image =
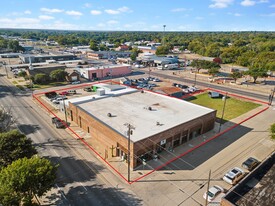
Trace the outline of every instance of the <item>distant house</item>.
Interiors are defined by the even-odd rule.
[[[120,45],[119,47],[114,50],[119,51],[128,51],[129,50],[129,46],[125,45]]]
[[[69,75],[66,76],[66,80],[70,82],[77,81],[78,81],[80,80],[80,76],[78,72],[74,71],[67,74]]]
[[[181,98],[184,94],[182,89],[177,87],[162,87],[155,90],[155,92],[162,94],[164,94],[172,97]]]

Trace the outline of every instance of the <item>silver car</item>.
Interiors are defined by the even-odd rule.
[[[224,175],[223,180],[228,183],[232,185],[236,184],[237,183],[245,176],[245,172],[241,169],[237,167],[235,167],[229,171]]]

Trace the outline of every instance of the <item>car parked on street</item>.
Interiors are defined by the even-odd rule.
[[[55,124],[56,128],[66,128],[65,123],[62,119],[61,121],[58,117],[52,117],[52,124]]]
[[[221,187],[217,185],[213,185],[215,186],[210,187],[207,193],[206,191],[203,196],[204,199],[208,198],[206,199],[210,202],[211,201],[220,194],[223,193],[224,193],[224,189]]]
[[[224,175],[223,180],[228,183],[232,185],[234,185],[238,183],[245,175],[245,172],[241,169],[237,167],[235,167],[229,171]]]
[[[78,81],[73,81],[75,82],[71,82],[71,84],[80,84],[82,82]]]
[[[242,167],[248,170],[249,171],[251,171],[258,166],[260,162],[256,159],[252,157],[249,157],[246,161],[242,163]]]

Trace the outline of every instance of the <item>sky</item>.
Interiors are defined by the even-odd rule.
[[[134,31],[234,31],[275,31],[275,0],[169,0],[72,0],[3,0],[0,9],[0,28],[17,28],[40,29],[75,30]]]

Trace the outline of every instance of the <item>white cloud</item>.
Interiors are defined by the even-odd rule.
[[[184,8],[175,8],[177,9],[172,9],[171,12],[177,12],[186,11],[188,9]]]
[[[82,16],[83,14],[82,13],[77,11],[72,10],[70,11],[66,11],[67,16],[68,15],[75,16]]]
[[[268,7],[272,8],[275,8],[275,4],[271,5]]]
[[[46,15],[41,15],[40,14],[39,19],[44,20],[50,20],[54,19],[54,17]]]
[[[134,26],[130,24],[125,24],[124,27],[127,28],[132,28]]]
[[[253,6],[257,3],[255,1],[251,0],[243,0],[241,3],[242,6]]]
[[[116,9],[121,12],[132,12],[128,7],[125,6],[123,7]]]
[[[105,13],[112,14],[113,15],[121,13],[117,10],[114,10],[108,9],[104,11],[107,12]]]
[[[100,15],[102,12],[98,10],[92,10],[89,12],[93,15]]]
[[[228,15],[232,15],[238,17],[243,15],[239,13],[233,13],[229,12]]]
[[[203,20],[205,18],[203,17],[198,16],[194,18],[197,20]]]
[[[97,24],[98,27],[102,27],[100,28],[107,26],[105,24],[101,23]]]
[[[39,9],[43,12],[50,13],[60,13],[64,11],[65,10],[55,9],[43,8]]]
[[[213,0],[211,1],[215,3],[209,5],[210,8],[226,8],[230,5],[233,4],[234,0]]]
[[[108,24],[118,24],[118,21],[112,20],[111,20],[106,23]]]
[[[84,6],[86,8],[90,8],[92,5],[89,3],[85,3]]]
[[[105,11],[105,12],[109,14],[114,15],[127,12],[128,13],[132,12],[132,10],[131,10],[127,7],[123,6],[125,7],[121,7],[116,10],[110,9],[103,10]]]
[[[40,20],[35,18],[13,18],[15,19],[9,18],[0,18],[0,27],[3,28],[38,28],[38,27],[40,24]]]
[[[259,0],[258,4],[259,3],[268,3],[270,1],[268,0]]]
[[[31,14],[31,11],[30,10],[26,10],[25,9],[24,14]]]
[[[274,17],[275,15],[275,13],[271,13],[269,14],[263,14],[260,16],[269,17]]]

